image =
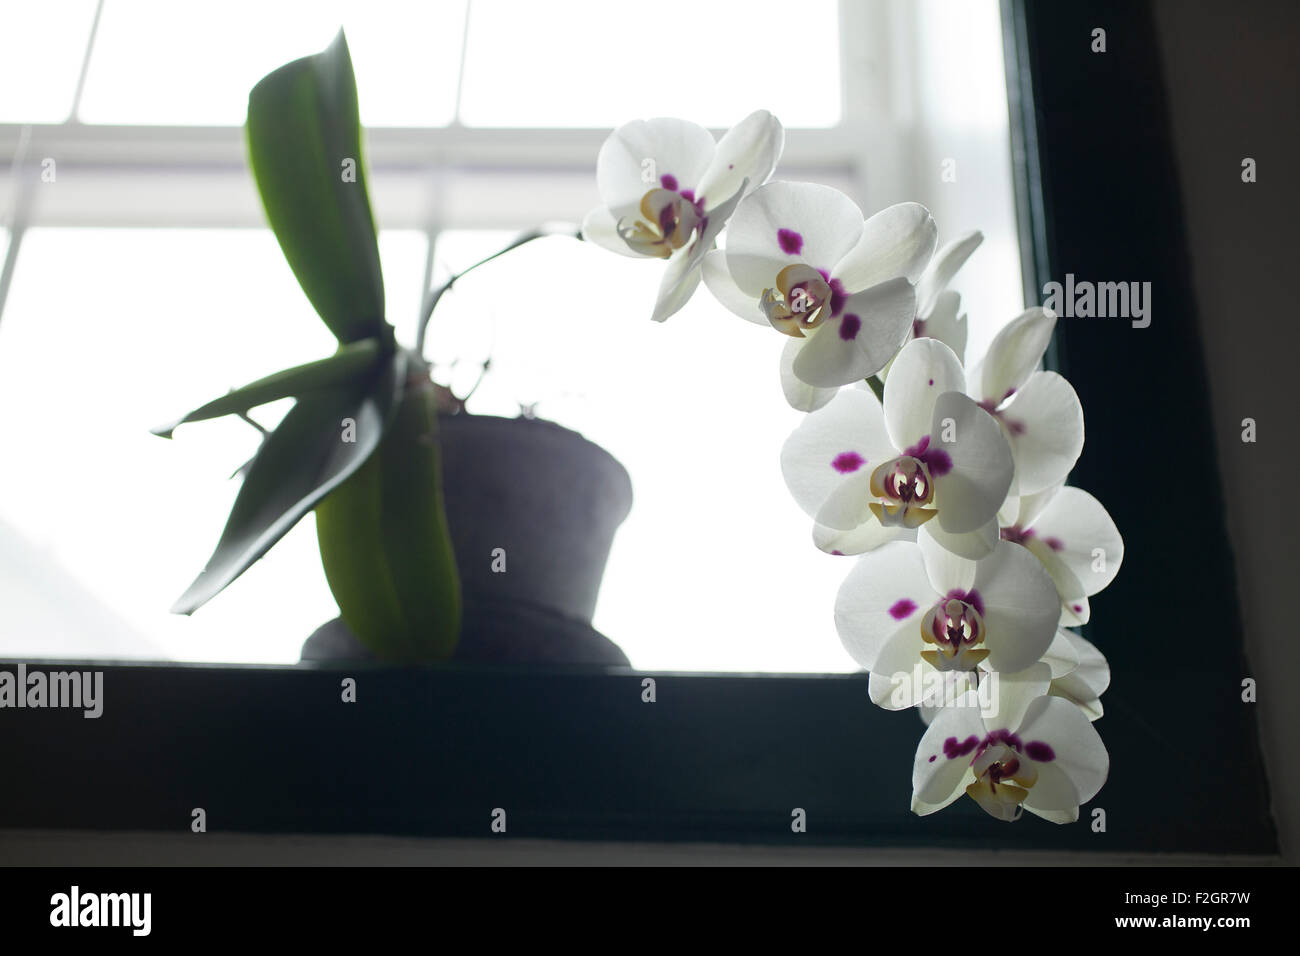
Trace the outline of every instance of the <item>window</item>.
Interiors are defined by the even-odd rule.
[[[166,611],[207,557],[237,486],[226,477],[253,452],[257,435],[237,420],[190,425],[170,444],[149,435],[148,428],[237,384],[327,353],[331,346],[268,234],[245,162],[241,124],[248,87],[282,61],[320,49],[343,22],[354,54],[391,319],[409,343],[423,288],[541,220],[578,220],[595,201],[594,157],[610,125],[644,114],[682,115],[722,129],[759,105],[773,110],[789,129],[779,176],[824,182],[848,192],[867,213],[908,198],[928,204],[945,239],[977,227],[987,238],[958,283],[971,323],[971,355],[1022,307],[999,16],[995,0],[861,3],[807,0],[799,5],[800,37],[818,51],[783,51],[790,9],[783,2],[660,3],[657,21],[689,25],[693,69],[653,69],[654,36],[635,32],[617,5],[585,0],[558,18],[537,4],[476,0],[464,4],[239,2],[214,6],[105,0],[57,17],[41,6],[5,5],[5,71],[40,71],[47,84],[13,83],[0,113],[0,157],[17,162],[0,200],[15,221],[14,275],[0,323],[0,408],[36,408],[10,431],[23,453],[0,473],[0,519],[18,554],[123,624],[111,655],[211,661],[292,662],[310,631],[336,613],[319,565],[310,517],[224,594],[189,619]],[[615,541],[594,623],[644,669],[849,672],[829,611],[846,565],[809,548],[810,524],[787,495],[777,451],[797,419],[776,388],[779,344],[701,295],[663,327],[647,321],[658,270],[560,239],[538,243],[467,278],[435,316],[429,353],[460,382],[490,353],[494,367],[470,403],[471,412],[515,416],[523,403],[605,446],[630,469],[637,502]],[[0,620],[0,653],[104,657],[102,640],[45,605]],[[800,592],[778,594],[765,583],[778,562]],[[791,55],[800,69],[772,71],[771,58]],[[661,552],[668,540],[686,544],[666,563]]]

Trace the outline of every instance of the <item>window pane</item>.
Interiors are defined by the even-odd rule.
[[[795,16],[787,0],[732,0],[704,3],[693,0],[665,0],[649,5],[577,0],[560,5],[499,0],[473,0],[467,49],[462,120],[472,126],[607,127],[642,116],[680,116],[709,126],[728,127],[756,108],[770,109],[788,126],[822,127],[837,124],[840,114],[838,18],[836,0],[800,0]]]
[[[149,434],[149,429],[230,389],[276,370],[330,354],[335,342],[308,305],[269,231],[36,230],[27,233],[0,333],[0,407],[6,409],[5,467],[0,470],[0,567],[40,568],[16,580],[0,572],[0,656],[163,656],[186,660],[293,662],[306,635],[338,613],[322,575],[311,518],[304,521],[256,567],[192,618],[170,615],[167,610],[204,564],[215,545],[239,483],[226,477],[255,451],[259,436],[236,418],[187,425],[169,442]],[[423,236],[385,233],[381,239],[386,281],[396,308],[415,310],[423,268]],[[253,414],[272,425],[283,407]]]
[[[85,122],[125,124],[242,125],[245,119],[248,91],[262,76],[286,62],[324,49],[342,24],[345,29],[358,80],[361,118],[367,126],[443,125],[452,117],[464,13],[463,2],[418,3],[378,0],[360,4],[334,0],[236,0],[214,5],[148,0],[107,0],[90,68],[81,111]]]
[[[34,3],[29,0],[0,0],[0,92],[0,123],[57,123],[68,119],[95,9],[95,0],[60,0],[53,2]]]

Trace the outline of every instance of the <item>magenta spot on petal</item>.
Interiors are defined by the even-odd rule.
[[[674,230],[676,223],[676,214],[672,204],[667,204],[660,210],[658,219],[661,232],[666,235]]]
[[[952,468],[952,461],[950,455],[941,448],[930,448],[930,437],[926,434],[917,443],[903,451],[902,455],[912,457],[926,464],[932,477],[938,477],[948,474]]]
[[[1055,756],[1054,750],[1047,743],[1039,741],[1031,741],[1026,745],[1025,750],[1026,755],[1031,759],[1040,762],[1046,762],[1054,760]]]
[[[1076,604],[1072,605],[1072,609],[1077,613],[1082,613],[1082,605]]]
[[[861,455],[856,452],[850,451],[839,454],[832,462],[832,467],[837,471],[843,474],[850,473],[856,471],[864,465],[866,461]]]
[[[829,279],[829,284],[831,291],[830,303],[833,317],[839,315],[847,301],[848,296],[844,289],[842,282],[838,279]]]
[[[928,380],[928,384],[931,386],[935,385],[934,384],[934,380],[932,378]]]
[[[729,170],[733,170],[734,168],[734,164],[728,164],[728,168]]]
[[[956,737],[950,737],[945,740],[943,747],[945,756],[949,759],[966,756],[973,752],[980,742],[978,737],[971,735],[964,741],[958,741]]]
[[[847,314],[840,323],[839,334],[842,340],[851,341],[856,338],[861,328],[861,321],[860,317],[854,314]]]
[[[670,174],[665,174],[661,177],[660,181],[663,188],[668,190],[675,191],[678,189],[678,182],[674,176]]]
[[[896,620],[903,620],[916,611],[917,605],[909,599],[903,598],[890,607],[889,612],[892,617]]]
[[[969,605],[973,608],[982,616],[984,613],[984,606],[982,598],[978,591],[974,589],[967,591],[963,591],[959,589],[954,589],[947,592],[944,600],[955,599]]]
[[[1000,530],[1000,538],[1009,542],[1024,545],[1030,538],[1034,537],[1034,531],[1030,528],[1021,529],[1017,524]]]
[[[777,236],[778,242],[783,252],[789,255],[795,255],[800,253],[803,246],[803,238],[798,232],[785,228],[779,228]]]
[[[1045,544],[1054,551],[1059,551],[1064,550],[1064,543],[1058,537],[1047,537],[1043,539]]]
[[[835,556],[843,556],[843,552],[837,549],[836,550],[832,550],[831,554]]]
[[[928,762],[932,763],[936,760],[937,756],[938,755],[933,755],[929,757],[929,761]]]

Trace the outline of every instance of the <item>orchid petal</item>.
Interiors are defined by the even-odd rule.
[[[1017,732],[1027,748],[1034,742],[1047,743],[1054,755],[1052,761],[1038,761],[1040,772],[1044,763],[1054,764],[1065,772],[1077,790],[1079,804],[1092,799],[1105,783],[1109,767],[1109,756],[1097,732],[1076,706],[1058,697],[1044,696],[1030,704],[1025,719]],[[1062,809],[1037,798],[1033,804],[1045,809]]]
[[[966,592],[974,586],[977,568],[977,561],[959,555],[946,548],[932,537],[924,533],[928,525],[934,522],[929,522],[918,531],[918,545],[922,554],[927,575],[934,591],[941,595],[956,590]]]
[[[985,722],[989,727],[1007,728],[1018,727],[1023,720],[1031,703],[1048,692],[1051,680],[1050,666],[1040,660],[1019,671],[986,673],[981,676],[981,681],[990,681],[994,689],[990,695],[993,701],[994,713],[984,715]]]
[[[976,531],[994,519],[1009,490],[1013,475],[1013,461],[1010,449],[1000,427],[992,417],[967,396],[957,391],[948,391],[935,402],[928,449],[933,456],[945,456],[951,468],[946,473],[933,475],[937,520],[944,531],[955,534]]]
[[[814,524],[813,538],[815,546],[826,553],[839,556],[858,555],[874,550],[895,539],[911,540],[917,532],[897,527],[885,527],[875,520],[870,520],[851,530],[841,530]]]
[[[664,321],[683,307],[697,288],[701,279],[703,261],[707,253],[713,251],[717,239],[740,200],[738,192],[706,216],[701,232],[687,250],[676,255],[670,262],[662,279],[657,302],[651,318],[655,321]]]
[[[871,471],[894,455],[885,430],[880,405],[871,394],[853,390],[843,390],[823,408],[807,416],[784,443],[781,453],[781,468],[788,488],[798,504],[810,516],[815,516],[835,489],[856,478],[862,483],[862,506],[865,511],[870,495],[868,484]],[[854,522],[838,530],[850,530],[862,522]]]
[[[928,337],[942,342],[951,348],[959,361],[963,361],[968,338],[968,327],[966,314],[957,315],[960,309],[960,295],[952,291],[944,291],[938,295],[932,311],[927,318],[917,320],[917,337]]]
[[[765,109],[752,113],[731,129],[719,140],[711,164],[699,181],[696,198],[703,201],[707,212],[711,213],[719,202],[741,192],[746,180],[750,190],[766,182],[773,172],[784,146],[784,130],[778,119]]]
[[[913,770],[913,811],[921,815],[934,812],[948,805],[961,796],[971,777],[971,751],[963,753],[961,745],[973,737],[977,742],[985,737],[986,731],[976,705],[943,708],[927,729],[917,747]]]
[[[855,661],[870,670],[887,641],[903,627],[919,635],[921,619],[936,598],[927,578],[919,550],[915,545],[904,542],[891,542],[859,558],[839,589],[835,607],[835,622],[841,641]]]
[[[938,521],[928,521],[919,528],[918,541],[929,540],[956,556],[973,561],[984,557],[992,553],[999,539],[998,521],[995,517],[985,525],[975,531],[960,533],[951,533],[944,530]]]
[[[912,202],[904,202],[889,207],[873,215],[864,223],[857,244],[831,268],[831,274],[842,282],[845,289],[850,292],[868,288],[895,277],[903,277],[914,285],[933,255],[937,238],[937,227],[929,211],[922,205]]]
[[[912,340],[905,345],[894,360],[884,390],[884,409],[886,425],[895,447],[901,451],[917,444],[924,437],[930,435],[936,403],[945,392],[962,392],[965,388],[965,377],[959,361],[950,348],[937,340],[924,338]]]
[[[724,250],[710,250],[703,257],[702,270],[704,281],[711,294],[723,305],[738,316],[765,327],[770,327],[770,323],[760,307],[758,297],[745,292],[737,286],[727,267],[726,254]]]
[[[807,345],[794,357],[793,372],[800,380],[815,387],[837,387],[860,381],[878,372],[898,350],[911,325],[914,309],[914,289],[907,280],[901,277],[882,282],[848,298],[841,313],[811,332]]]
[[[710,132],[702,126],[679,119],[667,117],[632,121],[615,129],[605,141],[598,154],[596,176],[600,198],[616,220],[638,215],[642,197],[651,190],[662,187],[675,191],[695,189],[712,160],[717,147]]]
[[[918,302],[918,316],[924,320],[929,321],[936,306],[937,297],[944,291],[955,274],[983,240],[982,232],[973,231],[947,243],[936,253],[917,282]]]
[[[1123,540],[1106,509],[1094,496],[1079,488],[1065,486],[1034,521],[1032,536],[1026,542],[1045,565],[1063,598],[1090,596],[1104,589],[1118,573],[1124,554]]]
[[[796,355],[810,339],[788,337],[780,359],[780,380],[783,393],[789,405],[794,409],[805,412],[815,411],[823,407],[833,399],[838,392],[838,388],[820,388],[806,384],[794,374],[793,365]]]
[[[1011,672],[1022,670],[1039,660],[1048,649],[1056,633],[1059,616],[1059,600],[1053,583],[1036,559],[1022,548],[1001,540],[993,554],[977,563],[974,587],[983,605],[982,614],[987,632],[985,643],[990,652],[987,662],[989,669]]]
[[[996,413],[1005,430],[1015,461],[1014,491],[1022,495],[1036,493],[1062,483],[1078,459],[1084,443],[1084,423],[1082,406],[1073,388],[1066,379],[1054,372],[1034,372],[1012,400]]]
[[[981,400],[998,405],[1021,387],[1038,365],[1050,341],[1056,319],[1055,314],[1039,306],[1027,310],[1000,330],[989,347],[985,357],[971,377],[973,383],[978,387]]]
[[[787,266],[802,263],[827,272],[856,244],[862,233],[863,223],[861,211],[847,196],[830,187],[812,183],[799,183],[776,181],[759,187],[743,200],[733,216],[729,227],[726,252],[728,269],[736,284],[756,300],[764,291],[775,287],[776,275]]]

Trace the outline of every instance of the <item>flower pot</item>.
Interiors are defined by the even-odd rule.
[[[613,535],[629,512],[632,500],[631,480],[621,464],[601,448],[575,432],[548,421],[458,414],[438,416],[447,517],[461,579],[464,607],[461,637],[453,660],[488,662],[629,665],[619,647],[590,626]],[[319,628],[304,642],[303,661],[371,659],[371,655],[338,617]]]

